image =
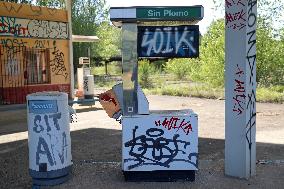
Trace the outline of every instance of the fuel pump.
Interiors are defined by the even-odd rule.
[[[127,181],[169,181],[184,180],[195,181],[195,171],[198,170],[198,116],[192,109],[167,111],[149,111],[149,104],[146,97],[138,83],[138,58],[150,58],[154,57],[165,58],[194,58],[199,56],[199,27],[195,24],[203,18],[203,6],[183,6],[181,7],[125,7],[121,8],[113,7],[110,8],[110,19],[114,25],[122,28],[122,66],[123,72],[122,79],[122,83],[115,86],[110,90],[100,95],[100,101],[109,116],[119,121],[122,125],[122,171]]]

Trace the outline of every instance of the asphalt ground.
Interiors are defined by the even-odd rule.
[[[77,122],[70,125],[71,131],[73,166],[71,177],[66,183],[57,186],[40,188],[60,188],[64,189],[83,188],[116,188],[148,188],[228,188],[284,188],[284,104],[257,103],[257,156],[256,175],[248,180],[229,177],[224,174],[224,101],[184,97],[156,96],[148,96],[151,110],[193,109],[199,116],[199,169],[196,173],[196,182],[125,182],[121,169],[121,125],[114,120],[110,119],[98,103],[92,106],[88,105],[74,105],[77,112]],[[27,119],[26,109],[22,108],[6,108],[2,106],[0,110],[0,189],[28,188],[32,188],[32,180],[28,173],[28,160]]]

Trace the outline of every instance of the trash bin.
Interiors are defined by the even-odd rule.
[[[41,92],[37,93],[34,93],[27,96],[28,126],[28,130],[29,162],[29,172],[33,180],[33,185],[54,185],[62,183],[68,180],[72,165],[72,163],[70,129],[70,121],[68,105],[68,96],[66,93],[58,92]]]
[[[83,81],[84,97],[86,99],[93,99],[94,97],[94,76],[92,75],[86,75],[88,76],[84,76]]]

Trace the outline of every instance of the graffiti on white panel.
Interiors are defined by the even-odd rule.
[[[153,128],[146,130],[146,133],[139,135],[137,131],[139,129],[136,125],[132,132],[132,139],[124,143],[124,146],[127,148],[130,158],[124,159],[124,163],[128,162],[132,165],[127,166],[129,170],[142,166],[159,166],[167,168],[170,168],[172,163],[178,162],[182,162],[190,164],[197,168],[196,160],[197,156],[197,153],[191,153],[190,146],[191,148],[191,143],[187,141],[181,140],[179,134],[170,135],[173,137],[165,137],[163,129]]]
[[[68,31],[68,23],[62,22],[48,21],[44,20],[26,19],[11,17],[0,16],[0,36],[26,37],[29,38],[37,38],[58,39],[68,39],[69,36]]]
[[[43,38],[62,39],[67,39],[68,37],[68,25],[67,23],[59,22],[48,21],[40,20],[30,20],[28,24],[28,29],[30,37]]]

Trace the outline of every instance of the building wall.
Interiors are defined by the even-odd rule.
[[[68,24],[67,11],[58,9],[4,2],[0,2],[0,105],[2,100],[5,103],[24,103],[26,94],[33,92],[45,90],[58,90],[70,93],[70,77],[69,54],[69,29]],[[22,97],[15,102],[14,95],[19,96],[18,92],[23,92]]]

